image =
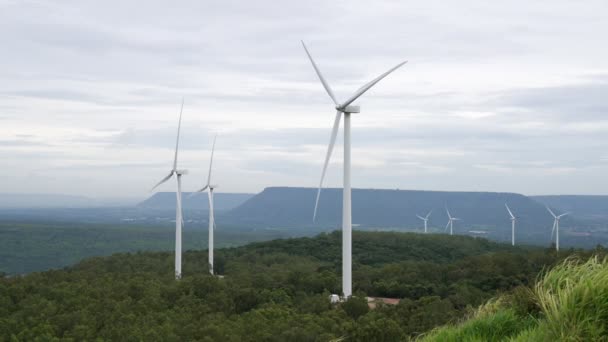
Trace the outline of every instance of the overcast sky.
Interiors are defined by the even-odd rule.
[[[214,179],[222,192],[257,192],[268,186],[317,186],[334,115],[333,104],[321,86],[299,42],[302,38],[340,99],[402,60],[410,61],[359,99],[363,111],[352,119],[353,187],[518,192],[526,194],[608,194],[608,58],[606,1],[459,1],[457,5],[442,1],[155,1],[54,1],[0,0],[0,192],[79,194],[96,198],[149,196],[149,189],[171,169],[180,101],[185,98],[179,167],[191,170],[184,180],[184,190],[194,190],[204,183],[213,133],[218,132]],[[341,133],[326,181],[327,186],[341,186]],[[175,185],[169,182],[160,189],[171,192]]]

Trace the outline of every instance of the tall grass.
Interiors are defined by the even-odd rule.
[[[538,305],[541,307],[546,328],[553,339],[568,341],[595,341],[608,339],[608,259],[599,260],[596,256],[583,263],[576,258],[569,258],[546,274],[535,286],[535,293]]]
[[[586,261],[571,257],[542,275],[532,289],[518,291],[513,294],[503,296],[480,307],[470,318],[459,324],[440,328],[419,339],[425,341],[608,341],[608,259],[593,257]]]

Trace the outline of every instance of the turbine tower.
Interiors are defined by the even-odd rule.
[[[427,233],[427,226],[428,220],[432,212],[432,209],[425,217],[419,216],[421,215],[415,215],[424,222],[424,233]]]
[[[453,221],[457,221],[461,219],[454,217],[451,216],[451,215],[447,207],[446,206],[446,211],[449,219],[445,229],[443,230],[446,231],[449,226],[450,230],[450,235],[453,235]]]
[[[168,175],[166,176],[151,189],[153,190],[170,179],[175,174],[177,182],[176,201],[176,215],[175,248],[175,277],[178,281],[182,276],[182,229],[183,225],[182,210],[181,176],[187,174],[187,170],[178,170],[177,167],[179,141],[183,108],[184,102],[182,98],[182,101],[179,118],[178,125],[173,166]]]
[[[556,235],[556,251],[559,251],[559,222],[562,217],[567,215],[570,213],[569,212],[561,214],[562,215],[556,215],[548,206],[546,207],[550,214],[554,217],[554,221],[552,230],[551,235],[551,239],[553,238],[553,234],[555,231]]]
[[[211,185],[211,179],[212,165],[215,145],[217,134],[214,138],[212,148],[210,160],[208,176],[206,185],[201,189],[196,192],[197,193],[203,192],[208,189],[209,214],[208,243],[209,243],[208,250],[208,255],[209,271],[212,276],[214,273],[214,232],[215,224],[214,217],[213,192],[219,185]]]
[[[505,202],[505,206],[510,216],[510,218],[512,225],[512,246],[516,245],[515,244],[515,226],[516,218],[511,211],[507,204]]]
[[[360,107],[351,104],[377,83],[388,75],[407,62],[407,61],[402,62],[358,89],[355,93],[343,102],[338,101],[331,88],[321,73],[303,41],[302,42],[303,47],[317,75],[325,90],[334,103],[336,111],[336,114],[331,134],[328,148],[322,172],[316,199],[313,217],[313,222],[315,221],[320,194],[329,160],[331,156],[338,131],[342,114],[344,114],[344,139],[343,190],[342,245],[342,289],[344,297],[347,298],[352,295],[352,244],[351,199],[351,184],[350,180],[351,168],[351,130],[350,119],[351,113],[360,113]]]

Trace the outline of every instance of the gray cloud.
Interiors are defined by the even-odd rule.
[[[353,118],[353,181],[357,186],[429,189],[514,191],[528,193],[607,193],[603,180],[608,167],[604,94],[608,91],[608,47],[602,44],[608,25],[604,17],[605,1],[589,0],[583,7],[564,0],[531,3],[520,0],[501,3],[467,0],[453,6],[440,1],[380,1],[371,6],[367,1],[329,2],[224,1],[220,2],[183,1],[175,4],[163,1],[95,2],[38,0],[34,1],[0,1],[0,38],[3,42],[0,76],[0,157],[7,166],[0,171],[6,191],[60,192],[98,196],[144,195],[171,162],[179,100],[186,97],[180,164],[193,170],[185,184],[192,185],[204,177],[212,134],[219,130],[217,172],[223,191],[256,191],[271,185],[316,185],[334,111],[300,46],[303,38],[340,99],[401,60],[408,59],[409,64],[379,84],[359,101],[364,111]],[[337,146],[328,177],[328,185],[339,185],[341,148]]]
[[[538,119],[542,118],[548,120],[564,120],[568,122],[573,122],[587,120],[605,120],[608,116],[608,104],[606,100],[606,94],[608,94],[608,78],[604,74],[600,74],[593,77],[597,82],[571,85],[522,89],[516,89],[500,95],[496,104],[501,106],[513,108],[520,108],[525,110],[528,117],[532,117]]]

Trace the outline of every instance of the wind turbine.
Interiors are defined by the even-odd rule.
[[[208,254],[209,270],[212,276],[214,273],[214,233],[215,225],[214,216],[213,195],[213,191],[219,186],[211,184],[211,179],[212,165],[215,145],[217,134],[214,138],[212,148],[210,160],[208,176],[206,185],[201,189],[196,192],[197,193],[203,192],[208,189],[209,213],[208,244],[209,242],[208,250]]]
[[[336,111],[336,114],[318,189],[313,216],[313,222],[315,221],[319,200],[321,190],[327,167],[331,156],[338,131],[342,114],[344,114],[344,136],[343,193],[342,250],[342,289],[344,297],[347,298],[352,295],[352,233],[351,200],[351,184],[350,180],[351,166],[351,130],[350,119],[351,113],[360,113],[360,107],[351,104],[377,83],[388,75],[407,62],[407,61],[400,63],[363,86],[347,99],[342,102],[338,101],[331,88],[321,73],[303,41],[302,42],[303,47],[317,75],[325,90],[334,103]]]
[[[184,102],[182,98],[182,101],[179,118],[173,166],[168,175],[166,176],[150,190],[153,190],[170,179],[175,174],[177,182],[176,200],[176,220],[175,253],[175,277],[178,281],[182,276],[182,228],[183,224],[182,211],[181,177],[181,176],[187,174],[187,170],[177,170],[177,162],[181,121]]]
[[[424,232],[427,233],[427,226],[428,220],[432,212],[432,209],[425,217],[419,216],[421,215],[415,215],[424,222]]]
[[[510,216],[510,218],[512,225],[512,246],[516,245],[515,244],[515,226],[516,218],[511,211],[507,204],[505,202],[505,206]]]
[[[547,205],[547,209],[554,218],[554,221],[552,230],[551,234],[551,238],[553,238],[553,234],[555,231],[556,235],[556,250],[559,251],[559,222],[562,217],[567,215],[570,213],[569,212],[561,214],[562,215],[556,215]]]
[[[461,219],[460,218],[452,217],[447,207],[446,206],[446,211],[449,219],[445,229],[443,230],[446,231],[449,225],[450,231],[450,235],[453,235],[453,221],[457,221]]]

